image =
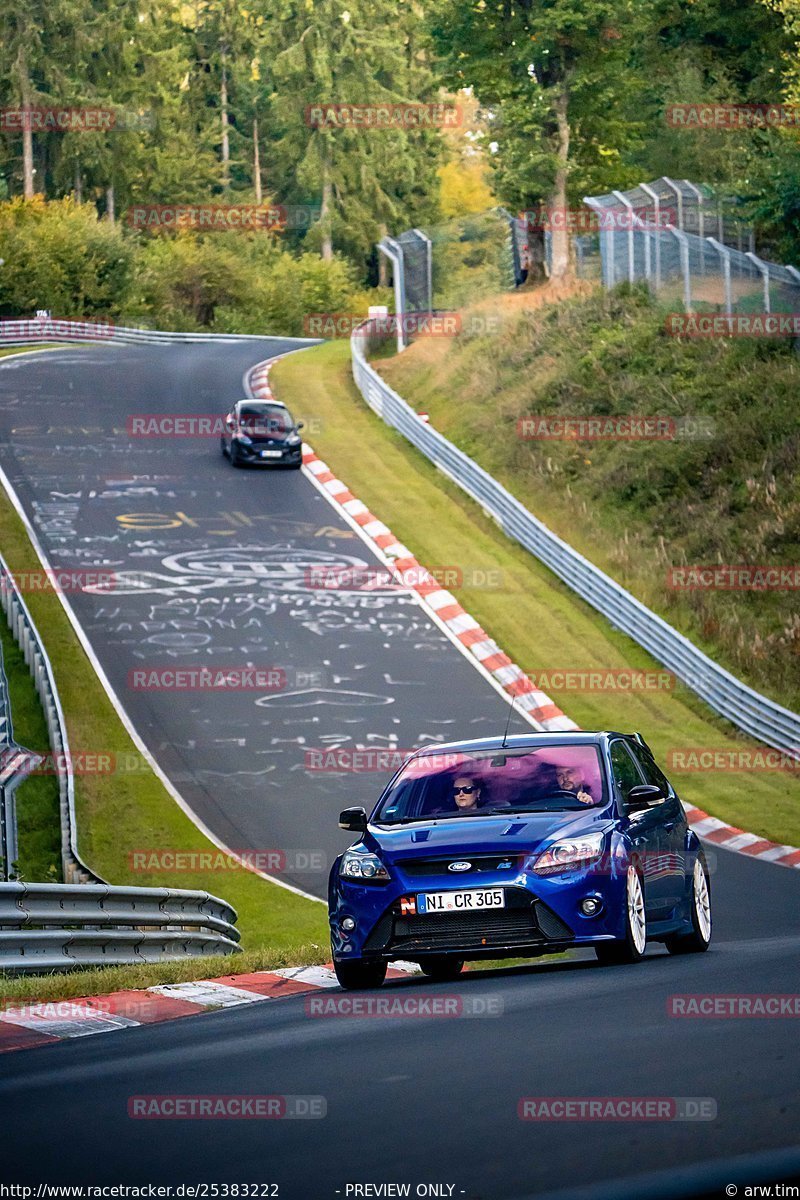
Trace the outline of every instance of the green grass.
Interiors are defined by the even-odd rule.
[[[452,587],[459,600],[515,662],[527,670],[659,669],[652,659],[629,639],[616,631],[531,556],[510,540],[452,483],[434,469],[403,437],[385,425],[368,409],[353,385],[347,344],[333,342],[283,359],[277,364],[270,379],[279,398],[315,419],[314,449],[392,531],[428,568],[450,565],[498,573],[498,587]],[[554,700],[584,728],[640,730],[662,760],[673,748],[758,749],[757,743],[738,735],[688,691],[622,693],[608,691],[555,694]],[[671,773],[684,799],[733,824],[781,842],[800,845],[800,780],[787,772],[677,774]]]
[[[795,711],[800,707],[800,619],[795,592],[674,591],[666,581],[669,566],[726,564],[793,565],[800,563],[800,427],[797,404],[800,362],[790,340],[728,339],[679,340],[665,334],[665,311],[643,293],[623,288],[612,294],[599,292],[523,311],[524,293],[479,306],[484,319],[496,312],[499,324],[492,334],[420,340],[400,356],[378,363],[381,374],[416,408],[428,411],[434,426],[502,482],[548,526],[740,678]],[[528,415],[589,416],[618,414],[654,415],[705,422],[707,437],[637,442],[522,440],[517,434],[517,420]]]
[[[0,1011],[31,1001],[49,1001],[73,999],[79,997],[100,995],[120,990],[139,989],[155,986],[293,966],[316,964],[329,960],[329,954],[321,954],[318,944],[294,944],[290,949],[280,950],[264,949],[247,951],[242,954],[211,956],[166,963],[145,964],[132,966],[113,966],[45,975],[0,976]]]
[[[31,775],[15,790],[19,851],[16,873],[19,878],[27,881],[62,882],[60,839],[58,782],[54,775]],[[13,732],[17,743],[33,750],[44,751],[48,749],[47,725],[41,705],[22,653],[13,638],[2,613],[0,613],[0,643],[2,647],[4,671],[8,680]]]

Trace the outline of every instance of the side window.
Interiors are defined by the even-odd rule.
[[[613,778],[622,799],[626,797],[630,789],[641,784],[643,780],[638,768],[626,746],[622,741],[614,741],[610,749],[610,755]]]
[[[646,783],[659,786],[667,797],[671,795],[673,790],[667,779],[647,752],[640,748],[631,747],[630,750],[643,773]]]

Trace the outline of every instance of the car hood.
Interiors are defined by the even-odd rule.
[[[556,839],[606,829],[610,826],[609,808],[602,806],[587,812],[558,812],[467,817],[425,821],[395,827],[370,824],[363,843],[379,853],[386,861],[468,854],[490,854],[509,855],[528,853]]]

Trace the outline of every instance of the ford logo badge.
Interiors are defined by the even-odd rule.
[[[449,871],[456,872],[462,872],[471,869],[473,863],[466,861],[455,861],[447,865]]]

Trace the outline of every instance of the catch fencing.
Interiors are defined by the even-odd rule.
[[[540,560],[582,598],[677,676],[713,709],[739,729],[770,746],[800,760],[800,717],[747,686],[704,654],[685,637],[551,531],[479,465],[425,421],[380,377],[365,357],[371,341],[362,328],[351,337],[352,370],[355,382],[367,404],[388,424],[403,434],[422,454],[480,505],[502,530]]]
[[[652,291],[688,312],[769,313],[800,312],[800,272],[795,268],[768,261],[756,255],[753,230],[732,204],[715,197],[708,188],[690,182],[663,177],[625,192],[616,191],[602,196],[584,197],[584,201],[597,220],[598,230],[593,240],[600,258],[602,281],[607,290],[622,282],[645,282]],[[586,239],[577,238],[578,273],[588,277]]]

